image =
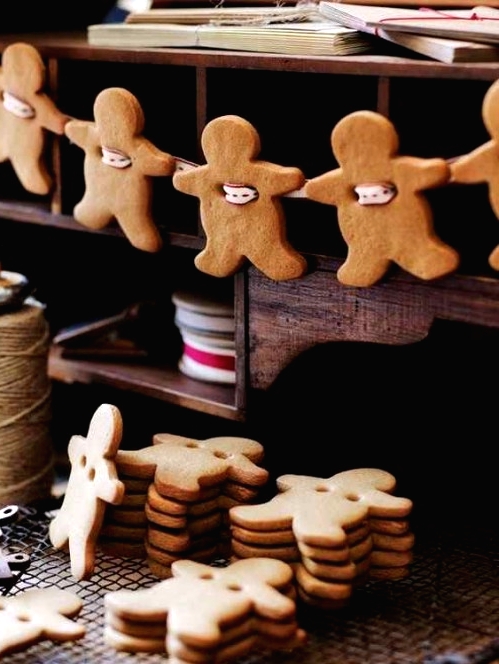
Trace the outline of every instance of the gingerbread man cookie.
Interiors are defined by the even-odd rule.
[[[422,191],[447,184],[451,172],[445,160],[437,158],[429,159],[398,155],[399,139],[394,127],[387,118],[373,111],[364,110],[351,113],[340,120],[333,130],[331,136],[332,150],[339,164],[338,168],[311,179],[305,184],[305,193],[308,198],[337,207],[339,228],[348,247],[347,257],[337,273],[339,281],[346,285],[361,287],[371,286],[382,278],[393,262],[416,277],[427,280],[438,278],[455,270],[459,263],[459,254],[436,235],[433,225],[432,210]]]
[[[199,197],[201,222],[206,234],[206,247],[195,257],[195,265],[199,270],[216,277],[229,276],[239,270],[247,259],[271,279],[278,281],[301,277],[308,268],[304,257],[293,249],[286,238],[284,213],[279,197],[302,187],[304,183],[304,176],[298,168],[282,166],[257,159],[261,147],[259,135],[249,122],[239,116],[227,115],[212,120],[205,126],[202,136],[202,147],[207,161],[205,165],[190,169],[177,171],[173,177],[173,184],[176,190]]]
[[[157,252],[162,246],[162,238],[152,216],[152,176],[171,176],[175,167],[175,158],[157,148],[142,135],[145,124],[143,111],[136,97],[126,89],[114,87],[99,92],[94,103],[94,122],[73,119],[66,124],[65,132],[68,138],[85,151],[84,176],[86,189],[83,197],[74,210],[74,218],[86,227],[97,230],[105,227],[113,220],[117,221],[128,239],[134,247],[147,252]]]
[[[483,122],[489,134],[491,139],[468,154],[457,159],[450,164],[452,182],[469,184],[476,183],[487,183],[490,204],[495,214],[499,219],[499,122],[497,118],[499,111],[499,81],[495,81],[489,88],[483,100],[482,109]],[[489,255],[489,264],[494,270],[499,270],[499,244]]]
[[[242,505],[231,508],[229,514],[232,525],[239,526],[256,531],[273,531],[291,528],[297,540],[306,544],[317,547],[337,547],[347,541],[346,529],[361,525],[373,512],[388,517],[406,516],[412,508],[412,502],[406,498],[394,497],[391,493],[395,486],[395,478],[388,472],[373,468],[346,470],[328,478],[322,478],[289,474],[281,476],[277,479],[278,494],[265,503],[252,505]]]
[[[9,161],[24,188],[34,194],[47,195],[52,187],[52,178],[45,162],[46,131],[63,136],[65,125],[70,118],[59,111],[53,101],[43,90],[45,83],[45,66],[38,50],[28,43],[18,42],[8,45],[3,53],[0,71],[0,92],[2,96],[2,103],[0,107],[0,162]]]
[[[52,545],[57,549],[69,548],[72,575],[78,580],[86,579],[93,573],[95,562],[95,547],[105,514],[106,503],[116,505],[122,501],[125,490],[124,485],[118,478],[114,461],[122,438],[122,419],[119,410],[110,404],[102,404],[93,415],[86,438],[78,435],[72,436],[68,446],[68,453],[71,469],[66,490],[61,508],[51,522],[49,528],[49,535]]]
[[[5,598],[0,598],[0,655],[21,651],[42,640],[67,641],[81,639],[86,633],[85,627],[71,619],[81,611],[83,603],[79,597],[68,591],[55,588],[38,588],[27,590],[13,597]]]
[[[173,577],[148,588],[136,590],[120,590],[109,593],[104,598],[106,623],[104,633],[106,643],[118,650],[167,652],[173,662],[231,661],[247,654],[256,646],[264,642],[270,647],[292,648],[304,644],[306,633],[297,626],[295,601],[286,595],[293,578],[292,568],[284,562],[267,558],[254,558],[234,562],[223,569],[186,559],[175,561],[172,565]],[[131,623],[143,629],[130,631]],[[155,632],[146,632],[146,626],[152,627]],[[229,651],[228,645],[237,647]]]

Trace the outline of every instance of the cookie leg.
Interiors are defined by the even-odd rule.
[[[101,230],[111,222],[113,218],[113,214],[105,207],[101,207],[100,209],[96,209],[95,202],[97,195],[87,191],[82,199],[75,207],[73,213],[75,219],[80,223],[88,228],[95,230]]]
[[[377,257],[362,251],[355,250],[350,248],[346,260],[339,269],[337,273],[337,277],[340,282],[346,285],[358,287],[365,287],[373,285],[381,279],[389,269],[391,261],[384,257]]]
[[[420,279],[430,280],[435,279],[446,275],[457,269],[460,260],[459,255],[454,249],[443,243],[437,242],[421,242],[411,246],[411,251],[403,254],[397,262],[401,267]]]
[[[49,537],[50,541],[54,548],[61,549],[67,548],[69,537],[67,529],[63,523],[63,519],[60,514],[54,517],[50,523],[49,528]]]
[[[127,209],[127,211],[117,210],[115,215],[126,237],[134,247],[140,250],[153,253],[159,251],[163,244],[162,237],[153,219],[142,211],[131,211]]]
[[[201,271],[212,276],[219,277],[224,277],[232,275],[241,268],[245,260],[244,256],[237,252],[228,250],[220,246],[216,246],[212,243],[208,242],[204,250],[197,254],[194,260],[196,267]]]
[[[40,195],[45,195],[49,193],[52,186],[52,180],[43,162],[36,162],[31,163],[24,158],[13,154],[11,161],[12,166],[23,187],[32,193]]]
[[[491,253],[489,257],[488,261],[491,267],[495,270],[499,270],[499,244]]]
[[[280,248],[269,250],[268,246],[263,246],[259,251],[248,253],[248,259],[269,278],[276,281],[287,280],[301,277],[306,271],[308,266],[305,258],[300,254],[293,250]]]

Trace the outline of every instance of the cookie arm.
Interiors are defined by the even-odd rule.
[[[309,199],[326,204],[337,206],[339,202],[345,195],[348,190],[348,186],[343,177],[343,173],[341,169],[337,169],[311,179],[305,184],[305,194]]]
[[[173,185],[175,189],[189,195],[200,196],[201,190],[206,177],[206,172],[209,167],[206,165],[204,166],[199,166],[187,171],[179,171],[173,174]]]
[[[301,170],[295,167],[283,167],[267,162],[261,162],[260,178],[265,182],[272,182],[272,196],[278,196],[299,189],[305,184],[305,177]]]
[[[41,126],[46,129],[58,135],[63,135],[65,126],[70,117],[60,111],[49,97],[45,95],[39,95],[35,106],[36,116]]]
[[[489,142],[477,148],[468,154],[458,158],[457,160],[450,164],[451,176],[451,182],[468,183],[475,183],[484,182],[488,180],[491,174],[495,173],[499,166],[499,151],[496,147],[495,142],[489,141]]]
[[[71,142],[84,149],[91,140],[95,125],[91,122],[72,119],[65,124],[64,132]]]
[[[175,158],[171,155],[160,150],[146,139],[142,139],[138,145],[135,154],[136,158],[135,163],[145,175],[156,176],[171,175],[175,168]]]
[[[448,182],[450,177],[450,169],[448,164],[445,160],[440,158],[428,159],[413,157],[399,157],[394,164],[394,171],[397,189],[402,187],[407,184],[407,188],[415,192],[422,191],[429,188],[442,186]]]
[[[109,460],[103,459],[96,469],[96,479],[95,483],[96,489],[96,498],[110,504],[116,505],[121,503],[123,499],[125,491],[125,484],[118,478],[115,463]]]

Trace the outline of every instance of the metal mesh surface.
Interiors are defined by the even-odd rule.
[[[494,533],[471,530],[465,533],[462,528],[451,533],[428,529],[421,533],[416,531],[415,557],[410,576],[404,580],[371,582],[356,589],[348,607],[328,612],[299,605],[299,622],[309,635],[307,645],[292,652],[255,652],[237,660],[238,664],[424,664],[441,661],[444,655],[449,656],[444,662],[491,662],[499,659],[481,659],[476,655],[499,637],[499,537]],[[109,591],[144,588],[157,582],[144,561],[114,558],[98,553],[94,575],[89,581],[75,582],[70,573],[68,553],[53,550],[48,539],[49,514],[30,508],[22,508],[17,522],[1,528],[0,546],[4,554],[20,551],[30,554],[31,565],[6,594],[12,596],[33,587],[55,586],[72,591],[83,600],[83,608],[76,620],[86,626],[86,636],[78,641],[61,644],[43,641],[21,652],[0,658],[9,664],[64,663],[166,662],[167,655],[119,653],[103,643],[104,609],[103,597]],[[226,564],[215,560],[215,565]]]

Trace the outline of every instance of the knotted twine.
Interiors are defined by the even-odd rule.
[[[24,504],[50,496],[53,479],[53,448],[50,430],[51,416],[51,384],[47,370],[49,342],[49,329],[42,305],[29,297],[20,309],[0,315],[0,506],[8,504]]]

